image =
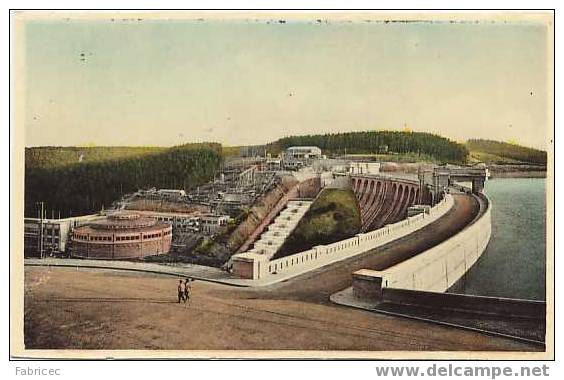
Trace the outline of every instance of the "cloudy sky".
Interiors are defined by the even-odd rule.
[[[355,21],[318,22],[314,16],[309,20],[266,21],[224,20],[66,20],[26,21],[23,43],[25,52],[25,120],[26,146],[55,145],[174,145],[182,142],[215,141],[230,145],[265,143],[286,135],[367,130],[388,130],[405,129],[433,132],[461,141],[471,138],[488,138],[519,143],[539,148],[546,148],[548,124],[547,29],[545,25],[531,22],[437,23],[394,23]]]

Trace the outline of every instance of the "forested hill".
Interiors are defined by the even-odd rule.
[[[544,151],[515,144],[483,139],[471,139],[466,142],[467,147],[471,152],[473,158],[478,158],[487,163],[522,163],[529,164],[546,165],[547,161],[547,153]]]
[[[169,148],[159,147],[59,147],[48,146],[44,147],[33,147],[25,149],[25,168],[50,168],[59,167],[80,162],[94,162],[132,157],[139,157],[143,155],[158,153],[164,151]]]
[[[45,146],[43,147],[29,147],[25,149],[25,165],[26,169],[33,168],[51,168],[58,167],[80,162],[95,162],[127,158],[127,157],[138,158],[145,155],[165,152],[172,148],[168,147],[159,147],[149,146],[145,147],[127,146],[122,147],[118,146],[107,146],[85,147],[74,146],[68,147]],[[205,146],[216,150],[221,148],[219,144],[209,143],[194,143],[181,145],[185,148],[201,148]]]
[[[268,145],[268,149],[273,153],[277,153],[286,148],[293,146],[305,145],[318,146],[325,154],[342,154],[346,148],[347,154],[372,154],[387,153],[412,154],[429,156],[439,161],[455,163],[461,163],[467,161],[468,151],[465,145],[457,143],[446,138],[429,133],[396,131],[368,131],[366,132],[351,132],[334,134],[291,136],[280,139]]]
[[[221,144],[188,144],[171,148],[156,148],[152,153],[143,148],[135,156],[129,149],[124,156],[115,159],[115,152],[111,152],[113,148],[95,148],[99,151],[106,149],[106,155],[100,154],[96,160],[78,162],[73,159],[71,163],[52,162],[53,158],[72,157],[75,148],[64,147],[54,148],[34,148],[26,149],[26,157],[29,152],[34,152],[35,156],[33,160],[26,158],[25,187],[25,215],[31,217],[37,217],[36,202],[43,201],[49,217],[52,209],[57,217],[60,210],[62,216],[81,215],[99,211],[102,207],[106,207],[126,193],[149,187],[166,188],[181,188],[189,190],[210,180],[222,163]],[[40,149],[47,153],[49,158],[42,157],[36,152]]]

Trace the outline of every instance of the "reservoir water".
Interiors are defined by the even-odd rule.
[[[545,300],[546,250],[546,204],[545,200],[546,178],[500,178],[486,181],[485,192],[492,202],[492,234],[488,247],[476,264],[470,269],[462,279],[451,288],[449,292],[479,295],[541,300]]]

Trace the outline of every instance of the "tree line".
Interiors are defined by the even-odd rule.
[[[57,217],[60,211],[62,217],[81,215],[92,213],[109,206],[123,195],[140,189],[153,187],[183,189],[190,190],[209,181],[220,167],[223,160],[220,144],[208,143],[204,144],[192,144],[174,147],[155,153],[144,153],[137,156],[128,156],[123,158],[85,162],[77,162],[62,166],[26,167],[25,178],[25,214],[29,217],[37,217],[37,209],[36,202],[43,201],[49,218],[52,209]]]
[[[310,145],[320,147],[324,153],[335,154],[350,154],[414,153],[420,155],[428,155],[441,162],[462,163],[466,161],[469,153],[465,145],[431,133],[396,131],[367,131],[365,132],[353,132],[317,135],[290,136],[282,138],[268,145],[268,149],[273,153],[277,153],[291,146]]]

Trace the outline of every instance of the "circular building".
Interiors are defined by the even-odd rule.
[[[135,213],[117,213],[109,215],[104,219],[76,228],[72,235],[72,256],[93,259],[129,259],[168,253],[171,245],[172,235],[172,226],[166,223],[160,222],[153,218],[141,216]]]

